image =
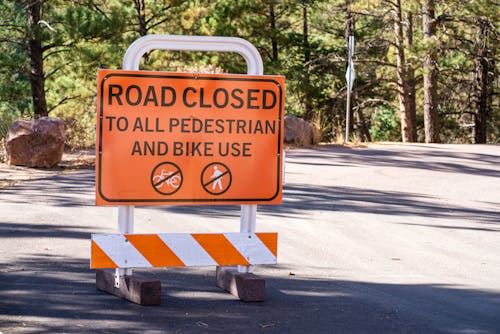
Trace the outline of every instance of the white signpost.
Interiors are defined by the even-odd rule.
[[[170,50],[232,52],[239,54],[245,59],[247,66],[247,75],[263,76],[263,64],[260,55],[255,47],[247,41],[240,38],[228,37],[193,36],[149,35],[140,38],[130,45],[124,57],[123,70],[138,71],[141,58],[146,53],[153,50]],[[105,263],[120,263],[120,255],[116,257],[115,261],[109,256],[113,251],[105,246],[114,243],[118,248],[129,249],[135,243],[140,244],[152,240],[170,240],[170,245],[176,245],[180,242],[165,235],[149,236],[134,235],[134,205],[118,206],[118,236],[104,236],[94,235],[92,243],[92,256]],[[159,289],[160,284],[149,280],[136,279],[130,266],[118,265],[113,274],[108,271],[98,270],[96,277],[96,282],[98,289],[120,296],[143,305],[159,304],[159,296],[142,298],[144,288]],[[239,265],[237,270],[218,267],[217,274],[217,285],[225,289],[246,301],[262,301],[264,297],[265,281],[251,273],[251,261],[245,262],[246,265]],[[246,243],[240,246],[246,250],[249,244],[261,246],[265,245],[262,252],[267,254],[263,262],[256,263],[272,263],[272,253],[276,254],[276,234],[255,234],[257,205],[251,204],[241,205],[240,224],[240,234],[245,235]],[[229,234],[208,237],[214,239],[220,238],[236,240],[234,244],[240,244],[240,237]],[[177,236],[174,238],[203,240],[207,235],[194,235],[188,236]],[[137,263],[147,263],[141,256],[137,255]],[[162,247],[169,244],[169,242],[161,242]],[[253,254],[258,251],[254,247]],[[160,295],[157,290],[154,294]],[[248,283],[248,289],[244,286]]]
[[[345,76],[347,84],[347,91],[346,114],[346,123],[345,138],[345,142],[349,142],[349,130],[350,122],[351,96],[353,85],[355,78],[355,73],[354,64],[352,59],[354,52],[354,36],[350,35],[348,41],[348,64]]]

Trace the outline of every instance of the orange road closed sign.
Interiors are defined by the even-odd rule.
[[[96,205],[214,204],[272,204],[281,203],[282,193],[282,157],[284,129],[284,76],[266,76],[202,74],[113,70],[99,70],[98,75],[98,97],[96,163]]]

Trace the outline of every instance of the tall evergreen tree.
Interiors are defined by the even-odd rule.
[[[435,4],[434,0],[424,0],[422,5],[423,35],[423,40],[426,45],[426,53],[424,57],[423,64],[424,100],[424,116],[425,138],[426,143],[440,143],[439,132],[438,101],[437,73],[437,54],[435,44],[436,34]]]
[[[2,29],[1,33],[3,42],[20,46],[23,52],[19,53],[19,57],[29,59],[29,66],[28,70],[30,82],[34,117],[47,116],[51,108],[48,105],[46,97],[46,80],[53,76],[69,63],[51,62],[51,58],[56,58],[62,53],[68,52],[83,40],[109,37],[119,29],[117,15],[110,16],[101,11],[96,10],[96,5],[91,2],[80,5],[74,4],[68,5],[63,1],[24,0],[10,3],[1,3],[2,9],[14,14],[6,18],[11,21],[6,25],[11,29]],[[53,102],[56,106],[68,98],[63,96],[60,101]],[[19,20],[23,15],[25,20]]]

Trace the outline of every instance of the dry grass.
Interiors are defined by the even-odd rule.
[[[0,163],[5,163],[6,159],[5,146],[5,140],[4,138],[0,138]]]

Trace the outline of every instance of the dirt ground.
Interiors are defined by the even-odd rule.
[[[56,168],[30,168],[23,166],[11,166],[6,164],[5,161],[3,142],[0,142],[0,189],[12,186],[20,183],[24,181],[45,178],[47,177],[80,169],[93,169],[95,165],[95,148],[85,149],[67,150],[64,152],[62,160]],[[285,149],[296,149],[297,147],[287,145]],[[356,147],[360,147],[361,145],[348,144],[348,146]]]
[[[69,172],[79,169],[87,169],[94,168],[95,158],[94,149],[82,149],[78,150],[69,150],[64,152],[62,160],[56,168],[30,168],[22,166],[12,166],[5,164],[4,159],[0,159],[0,189],[15,185],[27,180],[41,179],[46,177]]]

